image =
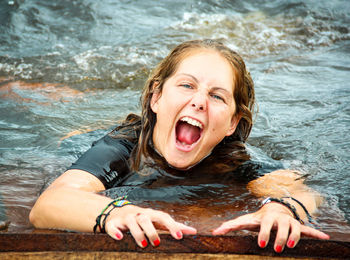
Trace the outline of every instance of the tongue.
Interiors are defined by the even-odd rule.
[[[200,137],[200,132],[199,128],[189,124],[185,122],[179,122],[176,129],[177,139],[181,142],[183,142],[187,144],[192,144],[196,142]]]

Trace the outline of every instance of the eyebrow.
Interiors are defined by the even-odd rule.
[[[180,76],[182,75],[187,76],[191,78],[198,84],[199,84],[199,80],[194,76],[190,74],[184,73],[180,73],[175,76]],[[211,89],[216,90],[221,90],[225,92],[231,96],[231,94],[227,89],[220,87],[214,87]]]
[[[181,76],[182,75],[190,77],[197,83],[199,83],[199,80],[194,76],[190,74],[184,73],[180,73],[174,76]]]

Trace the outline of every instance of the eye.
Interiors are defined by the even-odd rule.
[[[192,89],[193,88],[191,84],[186,83],[183,83],[179,85],[185,88]]]
[[[224,98],[219,95],[215,94],[211,94],[211,98],[212,97],[217,100],[220,101],[225,102]]]

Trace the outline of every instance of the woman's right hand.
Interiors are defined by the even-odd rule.
[[[107,234],[116,240],[120,240],[124,237],[122,231],[127,231],[128,229],[138,245],[143,248],[148,245],[147,238],[153,246],[158,246],[160,243],[160,239],[155,226],[168,230],[175,239],[182,239],[183,234],[188,234],[193,235],[197,233],[196,229],[175,221],[170,215],[162,211],[150,209],[151,208],[144,208],[129,204],[119,208],[115,208],[107,218],[105,228]]]

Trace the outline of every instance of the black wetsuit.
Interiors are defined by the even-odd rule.
[[[245,188],[245,184],[269,171],[281,168],[279,163],[269,161],[259,162],[250,160],[240,166],[235,170],[231,172],[221,173],[210,168],[213,160],[204,160],[198,165],[186,171],[182,171],[176,170],[170,167],[160,168],[154,165],[152,166],[143,165],[142,169],[138,172],[131,171],[129,165],[129,157],[134,147],[133,143],[125,139],[116,138],[106,135],[97,141],[93,142],[92,147],[83,154],[69,169],[76,169],[83,170],[92,174],[98,178],[103,184],[111,197],[126,195],[136,200],[164,200],[162,201],[180,200],[184,197],[196,197],[211,196],[210,194],[223,189],[228,190],[236,189],[240,186]]]
[[[123,180],[130,172],[128,160],[131,152],[134,146],[134,144],[125,139],[119,139],[113,138],[107,135],[97,141],[93,142],[92,147],[81,156],[69,169],[77,169],[86,171],[94,175],[102,182],[106,189],[109,189],[120,185]]]

